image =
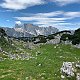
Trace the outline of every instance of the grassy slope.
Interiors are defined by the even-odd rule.
[[[61,45],[61,43],[58,47],[57,45],[57,48],[54,48],[55,45],[41,45],[41,46],[36,48],[33,50],[28,50],[23,47],[20,46],[23,46],[23,43],[19,44],[16,46],[19,47],[23,49],[23,51],[25,51],[29,53],[31,53],[31,55],[35,57],[34,59],[24,60],[23,61],[19,60],[7,60],[0,62],[0,80],[61,80],[60,77],[60,69],[62,65],[63,62],[66,61],[71,61],[73,62],[80,61],[80,49],[78,49],[74,48],[69,45]],[[36,52],[39,51],[42,53],[40,55],[36,56]],[[67,80],[75,80],[75,78],[73,79],[64,79]],[[38,65],[41,64],[41,66]]]

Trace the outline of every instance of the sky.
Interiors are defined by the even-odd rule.
[[[0,0],[0,26],[3,27],[14,27],[16,23],[17,24],[22,24],[24,23],[37,25],[41,27],[45,27],[52,26],[58,28],[60,30],[74,30],[78,28],[80,28],[80,0]]]

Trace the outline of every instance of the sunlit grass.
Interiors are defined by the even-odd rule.
[[[13,60],[7,59],[1,62],[0,63],[0,80],[61,80],[61,79],[60,75],[61,77],[60,69],[63,63],[64,62],[68,61],[75,62],[80,61],[80,49],[75,48],[70,46],[71,45],[66,45],[60,44],[56,46],[57,45],[50,45],[46,44],[44,45],[40,45],[40,47],[36,47],[35,49],[30,50],[26,48],[23,45],[25,44],[21,42],[16,42],[15,44],[17,45],[15,46],[22,49],[21,53],[22,52],[31,53],[29,54],[35,58],[32,58],[28,60]],[[37,52],[39,52],[41,53],[36,55]],[[73,79],[68,79],[69,80],[75,80],[75,78]],[[16,52],[14,49],[14,53]],[[18,55],[20,52],[19,50]],[[66,79],[64,80],[67,80],[67,77]]]

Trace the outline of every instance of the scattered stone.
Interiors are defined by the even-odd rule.
[[[33,43],[29,42],[28,42],[26,46],[28,49],[32,50],[34,47]]]
[[[77,63],[76,66],[78,68],[80,68],[80,63]]]
[[[4,58],[0,57],[0,61],[4,61]]]
[[[53,47],[56,48],[56,46]]]
[[[43,80],[46,78],[42,77],[40,78]]]
[[[28,78],[30,77],[26,77],[26,80],[30,79]]]
[[[43,64],[38,64],[38,66],[41,66]]]
[[[63,42],[65,43],[63,44],[69,45],[67,44],[72,44],[72,41],[67,40]]]
[[[77,45],[73,45],[73,47],[80,48],[80,44],[75,44]]]
[[[0,52],[2,52],[2,48],[0,46]]]
[[[74,76],[74,71],[72,67],[72,63],[70,62],[63,62],[62,69],[61,67],[61,72],[64,73],[68,76]]]
[[[77,73],[77,75],[76,79],[79,80],[80,80],[80,73]]]
[[[14,46],[14,44],[11,45]]]
[[[61,78],[64,79],[66,77],[63,75],[61,75]]]
[[[63,58],[63,56],[58,56],[61,58]]]
[[[12,60],[20,60],[18,59],[22,60],[26,60],[24,59],[28,60],[26,59],[30,60],[28,59],[33,57],[29,57],[31,56],[27,53],[21,53],[19,54],[8,54],[8,57]]]
[[[80,67],[80,62],[79,61],[77,62],[63,62],[63,64],[61,68],[61,74],[62,72],[61,76],[62,78],[66,77],[76,77],[76,80],[80,80],[80,75],[79,71]],[[65,77],[63,77],[63,76],[64,76]],[[63,79],[63,80],[64,80],[65,79]]]

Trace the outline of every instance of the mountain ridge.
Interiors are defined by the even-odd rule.
[[[45,36],[55,33],[59,31],[57,28],[51,26],[47,27],[42,27],[36,26],[32,24],[24,24],[18,25],[20,24],[15,24],[15,27],[11,28],[5,27],[7,28],[3,27],[3,28],[6,32],[8,36],[19,37],[29,37],[41,35],[45,35]]]

